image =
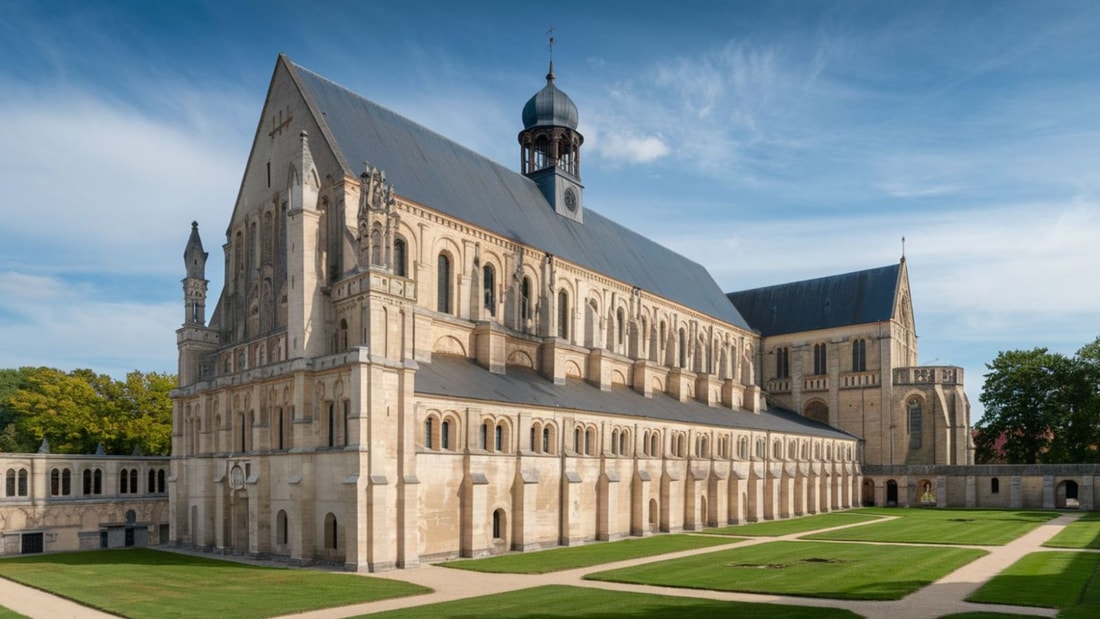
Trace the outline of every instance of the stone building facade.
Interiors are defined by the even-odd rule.
[[[553,72],[522,112],[520,172],[508,170],[279,56],[223,246],[225,284],[206,323],[206,254],[196,224],[185,249],[185,318],[178,332],[180,388],[174,393],[171,536],[178,543],[222,551],[281,556],[292,562],[327,561],[369,571],[415,566],[422,561],[580,543],[843,509],[856,504],[861,481],[857,435],[771,404],[761,388],[761,338],[702,267],[599,215],[584,201],[576,106],[556,86]]]
[[[169,529],[168,510],[169,458],[161,457],[90,455],[37,454],[0,454],[0,556],[8,555],[148,545],[167,541]]]

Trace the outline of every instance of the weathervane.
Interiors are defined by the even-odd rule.
[[[550,57],[551,65],[553,60],[553,48],[555,43],[554,32],[555,28],[551,25],[547,30],[548,42],[547,50],[548,50]]]

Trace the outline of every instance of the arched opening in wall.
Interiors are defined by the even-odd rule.
[[[130,469],[130,494],[137,494],[138,492],[139,478],[137,469]]]
[[[616,319],[615,323],[616,333],[615,337],[616,341],[615,351],[620,353],[624,352],[625,338],[625,316],[622,308],[618,308],[616,312]]]
[[[804,417],[825,424],[829,424],[829,410],[827,405],[824,401],[815,399],[807,403],[804,409]]]
[[[159,469],[157,473],[157,493],[166,493],[165,479],[166,475],[164,469]]]
[[[66,468],[62,470],[62,475],[61,494],[64,496],[69,496],[72,492],[72,473],[70,469]]]
[[[275,536],[275,544],[281,546],[286,546],[288,543],[288,518],[285,510],[279,510],[276,517]]]
[[[494,450],[497,452],[504,452],[507,440],[504,424],[501,423],[495,426],[494,435]]]
[[[654,432],[650,439],[650,455],[656,457],[661,455],[660,440],[659,433]]]
[[[424,424],[422,445],[427,449],[433,449],[433,416],[428,416],[425,420]]]
[[[629,440],[629,434],[627,430],[623,430],[619,437],[619,455],[627,456],[631,455],[628,450]]]
[[[451,421],[448,419],[442,421],[440,428],[440,438],[439,443],[440,449],[448,450],[452,449],[450,438],[451,432]]]
[[[449,256],[445,253],[439,253],[437,260],[437,312],[450,314],[452,310],[450,285],[451,279],[451,261]]]
[[[1070,480],[1063,480],[1057,484],[1056,488],[1055,503],[1055,507],[1061,509],[1079,509],[1080,505],[1078,496],[1079,488],[1077,482]]]
[[[103,491],[102,480],[103,482],[103,477],[102,470],[97,468],[93,472],[93,483],[92,494],[97,495],[101,495]]]
[[[136,514],[135,510],[126,510],[124,517],[124,521],[126,525],[134,525],[136,522]]]
[[[585,330],[584,334],[585,338],[585,346],[591,348],[596,347],[599,335],[598,331],[599,315],[598,305],[595,299],[590,299],[585,306],[585,323],[584,321]]]
[[[679,354],[678,363],[678,367],[686,369],[687,365],[687,340],[685,331],[682,327],[678,333],[678,348]]]
[[[991,494],[999,494],[999,478],[991,478],[990,489]]]
[[[60,469],[55,468],[50,471],[50,496],[60,496]]]
[[[582,431],[580,428],[576,428],[574,434],[574,439],[573,450],[577,455],[582,453],[581,445],[582,447]]]
[[[658,503],[656,499],[650,498],[649,505],[648,522],[651,531],[656,531],[658,527],[658,520],[659,514]]]
[[[394,239],[393,258],[393,273],[398,276],[407,277],[407,244],[404,238],[398,236]]]
[[[495,317],[496,298],[495,291],[495,271],[493,265],[487,264],[483,266],[483,298],[484,306],[488,314]]]
[[[338,341],[338,352],[343,352],[347,350],[349,346],[348,333],[348,324],[346,319],[341,319],[339,326]]]
[[[936,505],[937,501],[936,502],[935,488],[932,482],[928,480],[921,480],[918,484],[919,494],[919,503],[923,506],[928,507],[932,507]]]
[[[325,515],[324,520],[324,548],[327,550],[337,550],[339,541],[338,523],[336,517],[330,512]]]
[[[922,444],[922,407],[920,398],[914,397],[909,399],[907,407],[908,415],[909,446],[911,450],[916,450],[921,448]]]
[[[593,428],[588,428],[585,432],[585,455],[595,455],[596,442],[595,429]]]
[[[542,432],[542,453],[551,454],[555,453],[553,447],[555,443],[553,439],[551,427],[548,425],[543,427]]]
[[[569,336],[569,319],[570,315],[569,298],[567,291],[563,289],[558,292],[558,306],[557,337],[568,340]]]
[[[886,488],[886,502],[887,506],[896,507],[898,504],[898,483],[892,479],[887,481]]]
[[[874,482],[870,479],[864,479],[862,483],[862,491],[861,502],[863,506],[870,507],[875,505],[874,490]]]
[[[492,515],[492,535],[494,540],[501,541],[506,541],[505,537],[506,527],[506,515],[503,509],[496,509]]]
[[[521,327],[526,330],[528,321],[531,319],[531,296],[532,288],[530,278],[525,276],[521,281],[520,292],[520,313]]]

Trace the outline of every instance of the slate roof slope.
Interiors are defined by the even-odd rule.
[[[575,263],[689,307],[704,314],[744,328],[749,327],[704,267],[586,208],[583,225],[556,214],[533,181],[283,58],[319,121],[328,131],[346,174],[359,175],[365,161],[383,170],[400,195],[433,209]]]
[[[752,328],[767,336],[891,320],[901,268],[900,264],[772,286],[728,293],[728,297]]]
[[[696,423],[714,426],[802,434],[833,438],[852,439],[852,435],[784,409],[771,408],[759,414],[710,406],[694,401],[682,403],[660,392],[649,399],[627,387],[616,387],[606,392],[583,381],[569,380],[565,385],[556,385],[533,371],[510,367],[506,374],[494,374],[465,358],[434,355],[432,362],[419,364],[415,380],[415,393],[426,395],[546,407],[650,418],[665,421]]]

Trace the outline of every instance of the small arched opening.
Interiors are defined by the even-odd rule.
[[[886,488],[886,504],[893,507],[898,505],[898,485],[896,480],[891,479],[887,481]]]

